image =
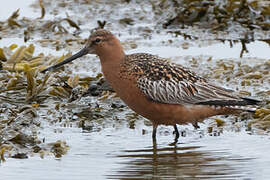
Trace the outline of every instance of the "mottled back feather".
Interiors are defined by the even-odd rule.
[[[178,64],[173,63],[163,58],[149,54],[143,53],[139,53],[135,54],[127,55],[120,73],[129,76],[135,76],[137,81],[136,83],[138,88],[144,93],[146,97],[154,101],[161,103],[173,104],[190,105],[194,104],[227,106],[230,105],[240,105],[256,104],[257,101],[247,101],[246,99],[242,98],[237,95],[231,90],[216,86],[211,83],[207,82],[204,78],[198,76],[194,73]]]

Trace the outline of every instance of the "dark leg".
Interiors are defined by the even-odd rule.
[[[156,143],[156,135],[157,125],[153,124],[152,138],[153,142]]]
[[[175,140],[177,143],[179,136],[179,132],[177,128],[177,125],[174,125],[174,130],[175,136]]]
[[[174,130],[173,134],[175,134],[175,138],[174,142],[169,144],[171,146],[176,146],[177,142],[178,144],[179,135],[180,137],[179,132],[177,128],[177,125],[174,125]]]
[[[195,122],[191,124],[195,127],[193,128],[197,129],[201,127],[200,126],[199,127],[198,122]]]

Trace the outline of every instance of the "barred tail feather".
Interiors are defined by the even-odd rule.
[[[249,98],[242,98],[238,100],[215,100],[205,101],[197,103],[197,104],[202,105],[207,105],[221,107],[227,107],[232,109],[246,111],[251,112],[255,112],[259,104],[260,105],[262,103],[261,101]]]
[[[257,107],[252,106],[254,107],[246,106],[230,106],[228,107],[236,110],[246,111],[248,112],[255,113],[257,108]]]
[[[235,100],[212,100],[199,102],[196,104],[203,105],[209,105],[226,106],[239,106],[254,105],[258,105],[262,102],[261,101],[253,99],[247,98],[241,98],[243,99]]]

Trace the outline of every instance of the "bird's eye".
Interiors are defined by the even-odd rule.
[[[95,38],[95,43],[98,43],[102,41],[100,40],[102,39],[98,38],[96,40]]]

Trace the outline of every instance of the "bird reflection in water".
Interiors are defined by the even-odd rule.
[[[161,179],[159,178],[166,179],[192,178],[213,179],[238,179],[242,177],[245,166],[249,163],[251,159],[238,157],[234,157],[226,152],[226,150],[214,151],[210,151],[202,150],[203,147],[197,146],[188,146],[178,147],[179,144],[174,143],[166,147],[162,144],[160,149],[157,144],[154,142],[153,147],[149,148],[133,150],[126,150],[121,152],[121,154],[115,157],[123,159],[120,164],[125,164],[123,168],[115,170],[111,175],[108,175],[109,179]]]

